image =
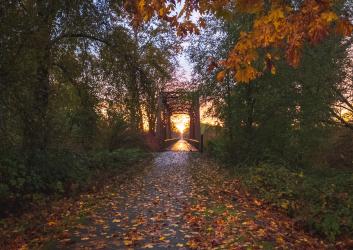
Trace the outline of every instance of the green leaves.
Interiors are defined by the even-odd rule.
[[[348,175],[330,172],[326,178],[324,172],[317,170],[313,173],[304,174],[303,171],[297,172],[288,168],[281,166],[269,164],[261,164],[254,167],[250,167],[242,172],[239,171],[240,175],[247,187],[257,195],[285,212],[307,226],[324,235],[328,239],[332,241],[341,234],[349,234],[349,230],[353,230],[353,196],[348,194],[347,192],[352,182]]]

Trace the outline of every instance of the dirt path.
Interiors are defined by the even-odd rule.
[[[235,180],[228,179],[224,171],[216,167],[214,163],[200,157],[199,153],[181,152],[165,152],[156,154],[153,162],[138,175],[132,177],[119,186],[106,187],[105,192],[78,203],[75,214],[70,214],[60,222],[50,225],[51,229],[46,238],[52,238],[44,244],[44,249],[277,249],[326,249],[325,245],[303,232],[296,230],[291,220],[279,213],[275,213],[267,208],[259,201],[245,195],[239,191],[239,183]]]
[[[197,149],[185,140],[182,139],[173,144],[167,149],[170,151],[180,151],[196,152],[199,150]]]
[[[165,152],[156,155],[153,164],[147,169],[145,174],[125,183],[115,192],[100,206],[94,208],[95,212],[85,222],[67,230],[68,239],[61,240],[62,244],[60,248],[66,247],[68,249],[122,249],[126,248],[141,249],[151,248],[156,249],[177,248],[181,248],[187,244],[187,239],[185,234],[188,230],[187,225],[183,218],[185,213],[185,210],[189,203],[189,198],[192,191],[192,177],[187,167],[189,160],[191,154],[184,152]]]

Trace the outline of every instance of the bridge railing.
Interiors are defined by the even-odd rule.
[[[168,139],[164,140],[163,145],[163,150],[167,149],[169,147],[175,143],[180,139],[178,138],[171,138],[173,139]]]
[[[186,141],[196,148],[202,153],[203,151],[203,136],[202,134],[199,142],[199,140],[191,139],[185,139]]]
[[[184,140],[185,140],[197,149],[202,153],[203,151],[203,135],[201,135],[201,139],[200,141],[193,139],[184,138]],[[181,139],[179,138],[171,138],[173,139],[168,139],[164,140],[162,148],[163,151],[175,143],[179,140]]]

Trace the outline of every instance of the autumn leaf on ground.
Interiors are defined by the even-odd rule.
[[[141,248],[145,248],[150,249],[154,248],[154,245],[152,243],[148,243],[142,246],[144,247]]]

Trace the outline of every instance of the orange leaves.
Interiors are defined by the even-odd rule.
[[[234,72],[235,78],[238,82],[248,82],[262,74],[251,65],[259,59],[254,55],[254,51],[263,48],[281,48],[285,50],[285,56],[288,64],[294,67],[298,67],[300,63],[302,48],[306,40],[313,44],[316,44],[322,41],[332,32],[332,24],[337,22],[336,29],[338,33],[346,36],[352,33],[353,29],[353,25],[347,21],[340,20],[337,14],[331,10],[332,6],[331,1],[325,0],[319,2],[314,0],[306,0],[298,11],[291,9],[290,5],[286,5],[277,1],[273,1],[271,8],[267,13],[260,12],[260,1],[251,1],[256,2],[253,7],[247,5],[250,1],[243,1],[237,2],[243,12],[253,13],[251,11],[257,11],[259,15],[254,22],[252,31],[241,34],[239,39],[230,53],[224,67]],[[265,58],[265,70],[269,70],[272,74],[276,74],[276,70],[271,61],[270,66],[267,58]]]
[[[308,37],[309,41],[314,44],[321,42],[328,34],[329,33],[328,28],[327,22],[321,18],[318,18],[314,20],[309,24]]]
[[[310,42],[314,44],[321,42],[325,37],[329,35],[330,24],[338,19],[338,17],[335,12],[329,11],[324,11],[326,12],[322,12],[320,16],[309,23],[308,37]]]
[[[125,246],[129,246],[133,245],[133,241],[131,240],[124,240],[124,244]]]
[[[257,13],[263,10],[264,4],[264,0],[237,0],[237,4],[236,6],[237,10],[244,13],[248,13],[252,14]]]
[[[223,81],[223,80],[225,76],[225,71],[220,71],[217,75],[216,77],[217,81]]]
[[[254,68],[251,66],[247,66],[245,67],[240,69],[236,71],[235,78],[237,81],[241,82],[248,83],[252,80],[256,79],[260,73]]]
[[[323,12],[321,15],[321,19],[325,20],[328,24],[329,23],[333,21],[336,21],[338,18],[337,14],[331,11],[325,11],[327,12]]]
[[[170,13],[175,9],[175,1],[145,0],[130,0],[128,1],[124,1],[124,7],[125,9],[131,17],[133,26],[137,27],[144,22],[148,22],[152,17],[157,16],[161,19],[169,21],[172,24],[174,24],[172,17],[169,17]]]
[[[336,32],[344,36],[349,36],[351,35],[353,31],[353,27],[352,23],[348,20],[344,19],[340,19],[337,23]]]
[[[289,47],[286,51],[286,59],[289,65],[290,65],[295,68],[299,66],[301,57],[301,47],[299,47],[291,46],[293,47]]]
[[[190,33],[192,33],[199,34],[199,30],[198,27],[192,22],[190,21],[186,21],[178,25],[177,30],[177,35],[181,37],[183,37]]]
[[[285,242],[282,236],[277,236],[276,239],[276,243],[280,246],[286,245],[285,244]]]
[[[267,2],[265,7],[265,0],[237,0],[235,8],[238,12],[250,14],[257,14],[250,32],[241,32],[240,36],[224,63],[210,66],[211,70],[215,67],[221,65],[224,69],[216,75],[217,80],[222,81],[226,72],[230,72],[234,74],[234,78],[239,82],[249,82],[262,74],[255,67],[255,62],[260,59],[257,54],[261,48],[274,48],[282,50],[289,65],[296,67],[300,66],[301,54],[304,43],[307,41],[314,45],[322,41],[333,32],[346,36],[352,35],[353,27],[349,20],[342,19],[334,10],[333,0],[304,0],[298,9],[294,9],[290,1],[272,0]],[[233,1],[227,0],[219,0],[177,1],[183,5],[180,11],[176,13],[176,0],[125,0],[126,10],[134,17],[132,21],[136,24],[149,20],[154,16],[167,21],[176,29],[179,36],[183,37],[191,33],[199,34],[199,29],[206,27],[206,22],[201,16],[198,22],[192,22],[191,17],[193,12],[198,12],[202,15],[206,15],[211,13],[226,20],[229,14]],[[271,63],[271,67],[264,67],[274,75],[277,70]],[[263,58],[266,65],[267,59]]]
[[[146,249],[150,249],[154,248],[154,245],[151,243],[146,243],[145,246],[144,244],[142,248]]]
[[[50,221],[46,224],[48,224],[48,226],[53,226],[57,225],[57,222],[55,221]]]

